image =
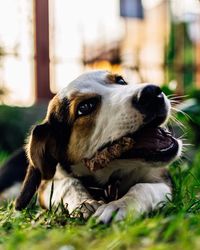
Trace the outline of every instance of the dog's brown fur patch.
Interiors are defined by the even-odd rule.
[[[61,100],[57,95],[50,101],[48,108],[47,113],[45,120],[46,121],[51,121],[51,117],[54,116],[57,120],[59,122],[67,122],[69,118],[68,112],[68,108],[69,108],[67,104],[66,105],[67,99],[65,99],[65,98]]]
[[[70,116],[74,121],[70,139],[68,147],[68,151],[67,154],[70,161],[74,163],[80,162],[83,158],[85,154],[85,153],[88,149],[91,135],[95,126],[96,121],[96,117],[100,108],[100,105],[98,105],[94,112],[93,111],[90,115],[79,117],[75,120],[77,109],[77,107],[79,103],[90,98],[96,97],[98,95],[91,93],[93,94],[87,94],[76,93],[70,101]]]
[[[111,73],[107,75],[107,82],[110,84],[116,84],[116,78],[120,75],[116,74],[111,74]]]
[[[123,79],[119,74],[110,74],[112,73],[108,74],[106,78],[107,78],[107,81],[105,81],[109,84],[116,84],[117,82],[117,78],[119,77]]]

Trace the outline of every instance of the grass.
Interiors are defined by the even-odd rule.
[[[114,223],[109,226],[95,224],[91,219],[87,223],[81,218],[77,219],[69,218],[67,211],[62,208],[57,212],[53,209],[50,211],[45,211],[33,204],[27,209],[22,212],[16,212],[13,207],[13,203],[7,203],[0,207],[0,249],[17,250],[30,249],[28,250],[40,249],[45,250],[56,249],[60,250],[89,249],[114,249],[132,249],[165,250],[174,249],[179,250],[196,249],[200,249],[200,201],[199,197],[200,185],[200,151],[196,153],[192,163],[183,162],[175,163],[170,167],[175,185],[174,199],[158,211],[146,216],[137,219],[130,215],[123,221],[118,223]]]

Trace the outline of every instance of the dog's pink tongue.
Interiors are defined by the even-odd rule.
[[[156,127],[158,128],[146,128],[144,129],[134,136],[135,143],[134,148],[135,149],[145,149],[158,151],[156,150],[162,150],[170,146],[172,142],[172,138],[170,134],[162,129],[163,128]]]

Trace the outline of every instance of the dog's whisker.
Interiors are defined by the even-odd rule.
[[[177,161],[178,164],[181,165],[184,163],[183,158],[182,160],[182,155]]]
[[[179,120],[178,119],[173,111],[171,114],[171,117],[170,118],[174,121],[178,123],[182,124],[182,126],[186,126]]]
[[[177,106],[181,103],[178,101],[170,101],[170,103],[172,107]]]
[[[185,136],[187,136],[189,132],[187,131],[186,131],[181,135],[180,135],[178,139],[187,140],[187,137]]]
[[[171,107],[171,109],[178,113],[179,113],[183,114],[186,118],[192,120],[192,118],[185,112],[177,108],[173,107]]]
[[[186,146],[190,146],[194,147],[195,145],[191,143],[184,143],[181,145]]]
[[[187,98],[189,95],[177,95],[175,96],[169,97],[167,96],[170,100],[183,99]]]
[[[170,119],[176,124],[184,131],[186,128],[187,127],[176,118],[173,116],[171,116]]]
[[[185,140],[187,143],[188,139],[187,138],[183,138],[183,136],[179,136],[181,137],[176,138],[184,142]]]
[[[169,98],[174,96],[178,96],[175,94],[170,94],[166,96]]]
[[[167,129],[170,131],[171,131],[172,136],[175,136],[175,133],[172,122],[170,119],[169,122],[168,120],[169,125],[167,125]]]
[[[170,100],[170,103],[180,103],[180,101],[178,100]]]

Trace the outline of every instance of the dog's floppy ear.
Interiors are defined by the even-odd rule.
[[[66,153],[66,149],[68,141],[70,136],[71,126],[69,120],[69,102],[67,98],[61,100],[56,95],[50,102],[48,108],[47,114],[45,119],[43,123],[34,127],[28,140],[28,143],[26,148],[29,165],[28,169],[23,185],[22,190],[18,198],[17,198],[15,206],[18,211],[26,207],[30,201],[37,190],[40,184],[43,179],[47,180],[52,179],[54,175],[56,170],[56,166],[58,162],[63,162],[67,163]]]
[[[25,179],[23,185],[22,190],[19,196],[16,201],[15,206],[16,210],[20,210],[26,207],[30,201],[37,190],[40,184],[42,179],[46,179],[47,180],[53,178],[56,170],[56,166],[58,161],[56,155],[56,142],[51,130],[50,124],[47,122],[36,126],[33,129],[27,145],[27,154],[29,161],[29,165]]]

